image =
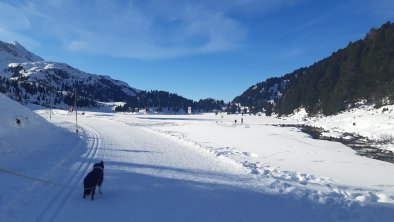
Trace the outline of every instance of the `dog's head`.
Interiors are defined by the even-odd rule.
[[[104,163],[102,160],[101,162],[94,164],[93,168],[99,168],[103,170],[104,168]]]

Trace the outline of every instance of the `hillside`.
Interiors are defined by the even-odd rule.
[[[2,65],[0,73],[0,91],[13,99],[25,104],[32,103],[50,107],[54,107],[65,108],[74,104],[74,91],[77,90],[78,100],[78,106],[91,107],[98,107],[100,102],[126,101],[128,97],[135,95],[139,90],[131,87],[126,83],[118,80],[114,80],[108,76],[98,75],[87,73],[63,63],[45,61],[41,58],[28,51],[18,43],[9,44],[0,41],[0,65]]]
[[[1,68],[6,67],[10,63],[34,62],[41,61],[45,61],[42,58],[30,52],[17,42],[15,40],[13,43],[9,43],[1,42],[0,40],[0,66]]]
[[[310,115],[321,113],[325,115],[331,115],[350,108],[354,107],[356,103],[362,101],[365,103],[374,104],[378,107],[388,104],[394,104],[394,24],[389,22],[376,29],[371,29],[364,39],[351,43],[345,48],[333,53],[332,55],[308,67],[298,69],[291,73],[279,78],[271,78],[266,80],[251,87],[242,94],[234,99],[233,102],[248,107],[255,112],[263,111],[269,113],[274,112],[280,115],[290,114],[300,108],[305,108]]]

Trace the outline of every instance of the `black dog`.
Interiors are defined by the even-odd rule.
[[[90,195],[91,193],[91,199],[94,200],[94,196],[96,188],[97,185],[99,188],[99,193],[101,193],[101,187],[103,182],[104,174],[104,164],[102,160],[100,163],[98,163],[94,164],[93,169],[92,171],[88,173],[88,174],[84,179],[84,191],[83,198]]]

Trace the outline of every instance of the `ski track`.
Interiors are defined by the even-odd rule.
[[[277,168],[254,161],[256,154],[237,151],[236,147],[211,147],[209,143],[192,141],[184,133],[154,129],[154,125],[133,122],[129,119],[105,117],[98,115],[88,115],[81,118],[81,142],[68,153],[64,159],[46,172],[44,178],[52,178],[64,187],[33,182],[36,191],[29,191],[27,197],[34,200],[20,205],[30,210],[26,213],[22,210],[19,221],[91,221],[170,221],[254,221],[264,218],[268,221],[302,221],[346,221],[346,217],[355,219],[350,221],[370,221],[378,215],[377,221],[388,221],[386,215],[392,214],[390,209],[375,205],[360,207],[354,199],[359,199],[363,202],[376,202],[379,198],[378,193],[359,190],[348,192],[348,188],[342,188],[329,179],[293,171],[282,171]],[[94,162],[103,158],[106,168],[105,195],[99,195],[95,202],[82,199],[82,180]],[[70,115],[58,115],[55,124],[64,128],[73,129]]]
[[[82,189],[81,182],[85,175],[88,171],[90,166],[91,166],[99,148],[100,148],[102,143],[100,135],[96,131],[89,127],[85,125],[79,125],[84,129],[83,132],[85,140],[89,139],[89,147],[86,154],[84,154],[85,158],[74,166],[73,167],[73,174],[69,177],[67,181],[64,185],[47,203],[43,209],[39,211],[40,213],[34,221],[38,222],[45,221],[55,221],[56,217],[62,209],[62,207],[67,201],[71,193],[77,191],[82,194]],[[90,135],[86,135],[88,131]]]

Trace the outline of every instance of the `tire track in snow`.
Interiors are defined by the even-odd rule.
[[[86,175],[90,168],[89,168],[94,162],[94,160],[97,155],[97,151],[102,147],[103,149],[102,144],[106,145],[104,144],[106,143],[102,143],[103,140],[97,132],[91,128],[86,126],[83,127],[86,128],[91,132],[96,143],[96,145],[93,151],[93,155],[87,155],[84,162],[85,162],[84,166],[80,167],[81,169],[78,170],[76,174],[80,174],[79,175],[74,177],[74,180],[73,187],[77,187],[78,191],[82,194],[83,189],[81,185],[84,177]],[[55,221],[56,216],[58,215],[64,205],[70,197],[72,192],[75,191],[70,189],[63,197],[58,206],[54,212],[52,216],[48,221]],[[80,188],[79,190],[78,188],[78,184]]]
[[[101,145],[100,138],[99,134],[91,128],[84,125],[83,128],[89,131],[91,135],[91,144],[84,158],[78,164],[74,172],[70,177],[65,184],[65,187],[60,188],[60,189],[50,200],[46,205],[39,215],[35,220],[36,222],[47,221],[53,221],[61,210],[62,207],[67,200],[70,196],[73,191],[78,190],[82,194],[82,186],[78,189],[77,184],[82,180],[83,176],[88,170],[98,150]],[[85,140],[88,138],[84,130]],[[70,189],[70,187],[75,187],[75,189]]]

